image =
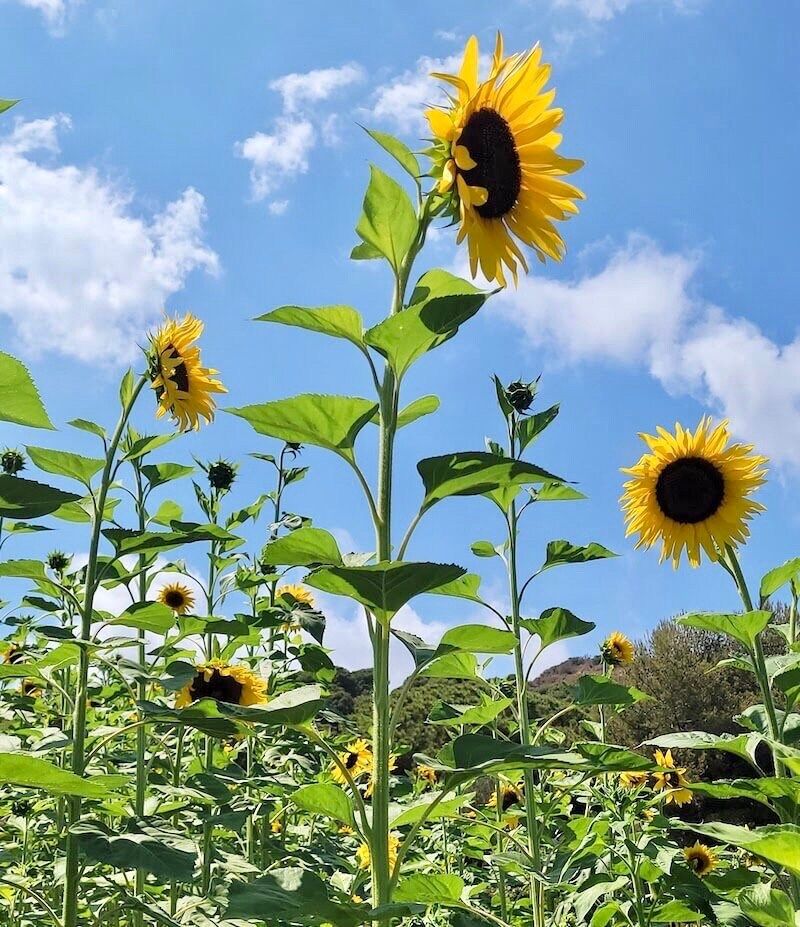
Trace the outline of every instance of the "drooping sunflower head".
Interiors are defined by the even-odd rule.
[[[700,877],[704,877],[714,869],[718,864],[718,858],[716,853],[712,849],[697,840],[694,845],[689,847],[684,848],[683,853],[689,867]]]
[[[314,596],[308,589],[301,585],[297,584],[286,584],[278,588],[276,594],[278,596],[289,595],[295,602],[310,608],[314,606]]]
[[[243,706],[262,704],[268,701],[266,682],[244,664],[230,665],[220,660],[212,660],[195,666],[196,672],[194,678],[181,689],[176,697],[175,708],[183,708],[200,699],[209,698],[221,702]]]
[[[194,607],[195,601],[194,595],[191,589],[187,586],[179,582],[164,585],[157,594],[157,601],[165,605],[170,608],[179,615],[184,615],[192,611]]]
[[[23,453],[17,449],[6,448],[0,455],[0,466],[4,474],[11,475],[15,475],[25,468],[26,464],[26,459]]]
[[[367,772],[371,772],[373,765],[373,754],[369,744],[364,739],[358,739],[348,744],[344,751],[339,753],[339,759],[353,780]],[[347,778],[337,763],[331,766],[332,777],[335,781],[343,784],[347,782]]]
[[[685,776],[686,769],[682,767],[676,767],[674,759],[670,750],[663,752],[657,749],[654,754],[655,762],[664,769],[653,773],[652,786],[656,791],[665,793],[664,804],[674,804],[679,807],[692,802],[692,794],[688,786],[688,782]]]
[[[640,435],[650,449],[633,467],[622,470],[632,478],[625,483],[621,503],[627,525],[626,535],[638,534],[637,547],[650,547],[661,541],[661,562],[670,558],[676,568],[685,549],[691,567],[699,566],[702,550],[711,561],[717,561],[728,546],[737,546],[749,536],[748,521],[765,507],[749,497],[765,482],[767,458],[754,453],[751,445],[729,444],[729,434],[726,420],[714,427],[709,417],[703,417],[694,433],[677,424],[674,435],[661,427],[656,435]]]
[[[220,381],[215,378],[216,371],[202,366],[200,350],[196,343],[204,328],[203,323],[196,317],[187,313],[183,319],[167,318],[160,328],[150,337],[151,345],[149,353],[150,375],[158,402],[157,418],[169,414],[182,431],[199,428],[201,418],[209,422],[213,420],[216,403],[211,394],[227,392]]]
[[[458,242],[466,238],[473,277],[479,266],[485,278],[506,286],[505,270],[517,281],[518,267],[528,270],[526,260],[515,239],[532,248],[542,263],[548,257],[560,261],[566,246],[554,223],[578,212],[575,201],[584,198],[582,192],[559,178],[579,170],[583,163],[557,154],[562,137],[556,130],[564,118],[562,109],[552,107],[556,90],[544,90],[550,76],[550,66],[542,62],[542,49],[538,46],[520,54],[504,55],[502,37],[499,33],[487,80],[479,81],[479,48],[475,36],[468,40],[458,75],[433,73],[454,89],[447,106],[425,111],[435,141],[430,153],[438,192],[448,200],[448,211],[460,224]]]
[[[613,631],[605,640],[601,646],[601,652],[604,662],[613,666],[631,663],[634,656],[634,648],[632,643],[625,635],[617,631]]]

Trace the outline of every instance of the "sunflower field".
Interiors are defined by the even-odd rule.
[[[679,624],[726,636],[734,655],[723,662],[750,676],[760,699],[736,718],[739,733],[670,730],[634,749],[613,742],[613,721],[650,695],[623,680],[637,650],[622,628],[605,637],[594,669],[572,686],[569,703],[547,717],[530,712],[529,682],[547,648],[591,633],[596,625],[563,607],[533,607],[540,575],[617,556],[601,542],[549,541],[543,559],[520,536],[544,505],[582,500],[569,474],[555,474],[530,458],[560,410],[538,403],[538,379],[494,380],[497,428],[484,447],[422,458],[411,473],[396,464],[399,431],[438,411],[435,395],[409,400],[402,390],[411,367],[457,335],[496,293],[529,273],[528,259],[559,261],[583,192],[572,182],[583,162],[561,154],[563,120],[540,47],[509,52],[499,35],[484,70],[476,38],[467,40],[457,73],[439,73],[441,100],[425,112],[430,131],[421,152],[378,130],[363,140],[394,160],[393,175],[371,166],[351,259],[381,264],[391,279],[385,316],[369,324],[349,305],[281,306],[261,315],[250,337],[267,341],[274,324],[296,328],[296,337],[344,340],[374,387],[369,397],[308,393],[245,406],[230,396],[196,314],[170,316],[140,338],[141,362],[123,376],[102,423],[75,417],[86,453],[11,443],[0,455],[0,572],[5,588],[0,664],[0,924],[7,927],[233,927],[268,925],[512,927],[647,927],[682,924],[782,927],[800,926],[800,638],[797,623],[800,558],[787,560],[758,579],[746,576],[742,556],[767,470],[765,456],[732,440],[725,420],[644,433],[642,456],[625,468],[620,513],[631,536],[679,570],[724,570],[742,603],[735,613],[688,612]],[[302,507],[307,447],[333,453],[351,475],[375,530],[371,551],[347,552],[331,531],[294,512]],[[371,722],[359,728],[328,701],[336,670],[321,602],[332,595],[357,603],[372,653]],[[485,520],[466,541],[474,555],[501,563],[509,607],[500,610],[481,589],[481,578],[420,544],[415,530],[436,505],[464,505],[463,496],[484,499]],[[212,427],[219,406],[239,420],[243,449],[256,440],[265,486],[256,500],[241,498],[236,453],[202,462],[181,451],[182,434]],[[23,363],[6,352],[0,355],[0,419],[8,425],[53,430],[46,406]],[[416,684],[446,679],[462,697],[439,702],[423,722],[440,730],[445,745],[432,756],[416,752],[402,737],[397,721]],[[420,596],[450,597],[484,613],[485,621],[451,626],[435,644],[405,630],[394,616]],[[684,813],[698,797],[756,803],[770,823],[753,826],[689,819]],[[434,229],[463,243],[471,280],[444,269],[415,269]],[[722,751],[747,764],[748,776],[697,782],[686,771],[693,751]],[[393,641],[409,651],[414,669],[398,688],[391,684],[389,656]],[[18,535],[42,534],[50,551],[37,560],[17,555]],[[400,485],[416,493],[420,505],[409,523],[400,522],[394,503]],[[58,548],[62,523],[84,532],[84,558]],[[125,596],[126,607],[113,614],[101,606],[109,589]],[[491,660],[502,656],[514,669],[506,680],[491,675]],[[193,496],[191,511],[172,498],[186,485]],[[358,438],[377,435],[375,461]],[[184,557],[205,566],[199,578]]]

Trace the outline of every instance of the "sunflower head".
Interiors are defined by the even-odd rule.
[[[613,666],[631,663],[634,656],[634,648],[632,643],[625,635],[617,631],[613,631],[605,640],[601,646],[601,655],[606,664]]]
[[[399,837],[395,834],[390,833],[388,836],[388,860],[390,873],[394,870],[397,860],[400,841]],[[371,862],[371,854],[369,844],[363,842],[356,851],[356,860],[359,867],[363,869],[369,869]]]
[[[694,845],[689,847],[684,848],[683,853],[689,867],[700,877],[704,877],[714,869],[718,864],[718,858],[716,854],[712,849],[697,840]]]
[[[301,585],[297,584],[287,584],[278,588],[276,594],[278,597],[288,595],[293,599],[295,603],[312,608],[314,604],[314,596],[308,589]]]
[[[176,698],[175,708],[183,708],[202,698],[211,698],[220,702],[244,706],[262,704],[268,701],[266,682],[245,665],[230,665],[220,660],[212,660],[195,666],[196,672],[194,678],[181,689]]]
[[[432,787],[436,785],[438,776],[438,772],[435,768],[423,763],[417,763],[415,770],[417,781],[425,783]]]
[[[210,486],[214,489],[223,492],[229,491],[236,477],[236,466],[227,461],[221,459],[216,462],[209,465],[207,469],[207,473]]]
[[[655,762],[663,769],[654,773],[652,777],[652,786],[654,790],[665,793],[664,804],[674,804],[679,807],[692,802],[692,793],[688,787],[689,783],[685,777],[686,768],[676,766],[671,750],[664,752],[658,749],[654,753]]]
[[[515,411],[521,414],[527,411],[533,403],[536,394],[535,383],[528,383],[521,381],[514,381],[505,387],[504,394],[508,402]]]
[[[151,345],[148,353],[152,385],[158,401],[157,418],[169,414],[181,430],[199,429],[201,418],[209,422],[214,418],[215,402],[211,394],[227,392],[219,380],[214,377],[216,371],[202,366],[200,350],[196,343],[203,330],[203,323],[193,315],[187,313],[183,319],[167,318],[160,328],[150,337]]]
[[[160,589],[156,600],[172,609],[175,613],[182,616],[192,611],[195,603],[194,595],[189,587],[179,582],[175,582],[164,586]]]
[[[648,777],[646,773],[634,771],[621,772],[619,779],[620,784],[623,788],[630,789],[636,789],[644,786],[647,782]]]
[[[61,574],[69,567],[72,557],[63,552],[58,550],[55,550],[50,553],[47,558],[47,565],[55,572]]]
[[[563,119],[563,110],[552,107],[555,90],[545,90],[551,67],[543,62],[539,45],[523,53],[504,55],[502,37],[499,33],[488,78],[479,81],[479,48],[474,36],[467,42],[461,67],[457,75],[433,73],[452,88],[447,105],[425,111],[435,142],[429,152],[438,193],[446,202],[445,211],[460,223],[458,242],[466,238],[473,277],[479,266],[484,276],[505,286],[507,270],[516,282],[519,265],[527,271],[527,264],[516,240],[534,249],[538,258],[560,260],[566,247],[554,223],[577,213],[575,201],[583,198],[581,191],[559,178],[577,171],[583,162],[565,158],[557,153],[562,136],[556,131]]]
[[[0,456],[0,466],[6,475],[16,475],[26,467],[26,459],[23,453],[16,449],[7,448]]]
[[[749,497],[765,482],[767,458],[753,453],[752,445],[730,444],[726,420],[713,427],[710,418],[704,416],[694,433],[676,423],[675,434],[659,427],[656,435],[641,434],[649,449],[633,467],[622,470],[632,478],[625,483],[621,502],[627,525],[626,535],[638,534],[637,547],[649,547],[661,541],[661,562],[669,558],[677,568],[684,549],[691,566],[699,566],[702,550],[711,561],[717,561],[728,546],[737,546],[749,536],[748,521],[765,507]]]
[[[35,679],[27,678],[22,680],[20,687],[20,691],[23,696],[35,699],[40,697],[42,693],[41,682]]]
[[[25,658],[25,653],[23,649],[16,644],[12,643],[8,647],[3,654],[3,663],[8,664],[17,664],[23,662]]]
[[[502,811],[506,811],[514,806],[519,805],[523,802],[523,793],[521,787],[510,783],[502,783],[500,789],[500,806]],[[496,791],[491,794],[489,802],[489,807],[497,807],[497,793]]]
[[[367,772],[371,772],[373,765],[373,754],[369,744],[363,739],[359,738],[346,746],[345,750],[339,753],[339,759],[342,765],[348,772],[351,778],[355,779]],[[334,764],[331,769],[332,776],[335,782],[345,783],[347,779],[338,764]]]

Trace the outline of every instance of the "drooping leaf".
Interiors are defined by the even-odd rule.
[[[197,854],[194,844],[185,837],[143,824],[123,833],[113,831],[100,822],[73,825],[70,831],[77,839],[80,855],[92,862],[111,866],[124,870],[141,869],[164,880],[191,881]]]
[[[441,702],[434,706],[428,718],[431,723],[454,727],[473,725],[483,726],[490,722],[513,704],[513,700],[509,698],[494,699],[482,693],[480,704],[459,710]]]
[[[304,526],[267,544],[261,556],[262,563],[271,566],[304,566],[337,565],[342,564],[342,557],[335,538],[327,531],[309,526]]]
[[[318,814],[335,819],[346,825],[354,826],[354,813],[352,800],[344,790],[332,783],[314,783],[309,785],[302,787],[291,793],[291,801],[300,808],[312,814]]]
[[[361,239],[384,256],[395,270],[399,270],[416,237],[418,224],[415,210],[405,190],[392,178],[374,165],[370,165],[370,179],[364,199],[361,216],[358,221],[356,231]]]
[[[103,534],[114,546],[118,556],[168,550],[190,543],[216,541],[228,542],[237,540],[236,536],[213,524],[200,525],[192,523],[172,522],[173,526],[176,530],[160,532],[119,529],[104,529]]]
[[[545,561],[539,572],[558,566],[568,564],[584,563],[596,560],[619,556],[598,543],[593,542],[585,546],[577,545],[565,540],[554,540],[547,544]]]
[[[452,581],[433,588],[428,590],[428,594],[441,595],[458,598],[463,598],[471,601],[480,602],[481,600],[478,593],[480,587],[481,579],[479,575],[471,573],[465,573],[464,575]]]
[[[141,471],[143,475],[147,480],[151,488],[155,488],[173,480],[182,478],[193,473],[195,468],[191,466],[169,462],[162,462],[153,464],[145,464],[141,466]]]
[[[594,630],[595,626],[593,622],[585,621],[573,614],[570,610],[560,607],[555,607],[544,610],[539,617],[534,619],[523,619],[519,622],[528,632],[539,636],[541,643],[541,650],[556,642],[570,638],[586,634]]]
[[[149,436],[142,436],[134,441],[123,457],[124,460],[132,460],[140,458],[153,451],[168,444],[176,438],[176,432],[166,434]]]
[[[257,317],[256,321],[278,323],[328,335],[332,337],[347,340],[363,350],[364,346],[363,335],[363,321],[359,311],[347,305],[339,305],[309,308],[292,305],[283,306]]]
[[[353,450],[357,435],[373,416],[379,406],[374,402],[361,398],[332,395],[304,394],[287,399],[225,410],[246,419],[258,433],[286,441],[322,447],[335,452],[352,463],[354,459]]]
[[[782,866],[795,875],[800,876],[800,826],[792,824],[783,824],[752,828],[722,823],[690,824],[676,821],[674,826],[689,830],[726,844],[738,847],[779,866]]]
[[[106,430],[100,425],[94,422],[80,418],[76,418],[68,422],[68,424],[75,428],[92,434],[103,439],[106,439]]]
[[[472,653],[463,651],[457,651],[438,655],[425,664],[419,675],[428,678],[467,679],[478,679],[477,657]]]
[[[678,624],[702,630],[712,631],[716,633],[724,634],[733,638],[750,650],[754,646],[756,638],[768,625],[772,616],[771,612],[764,610],[755,610],[748,612],[732,614],[710,613],[698,613],[686,615],[677,619]]]
[[[629,687],[613,681],[609,677],[602,675],[587,675],[580,678],[575,688],[574,700],[577,705],[609,705],[624,707],[634,704],[639,701],[649,698],[645,693],[634,687]]]
[[[62,506],[79,500],[79,496],[35,481],[0,473],[0,517],[25,520],[38,518],[53,513]]]
[[[19,754],[0,753],[0,783],[25,788],[37,788],[55,795],[69,795],[87,798],[103,798],[129,781],[126,776],[114,775],[103,775],[80,777],[45,760],[31,756]]]
[[[755,759],[756,749],[762,738],[756,734],[727,734],[715,735],[700,731],[690,731],[663,735],[648,741],[651,746],[670,749],[716,750],[733,754],[746,760],[758,768]]]
[[[544,484],[535,491],[535,498],[537,502],[554,501],[578,501],[586,499],[586,495],[573,487],[567,484],[559,482],[550,482]]]
[[[47,413],[34,383],[26,367],[19,360],[4,352],[0,352],[0,420],[30,427],[55,430]],[[17,101],[0,100],[0,113]]]

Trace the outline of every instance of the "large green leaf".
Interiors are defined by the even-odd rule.
[[[425,488],[423,508],[427,509],[435,503],[450,496],[487,494],[492,491],[560,480],[560,478],[528,462],[515,460],[486,452],[459,452],[420,460],[417,466]]]
[[[377,130],[365,129],[367,133],[405,169],[416,181],[420,178],[421,170],[417,158],[404,142],[391,135]]]
[[[111,626],[122,626],[150,632],[164,636],[175,624],[175,615],[172,609],[162,603],[150,601],[132,604],[125,612],[107,623]]]
[[[762,603],[791,580],[796,578],[800,572],[800,558],[794,558],[769,571],[763,576],[760,586],[760,598]]]
[[[262,923],[316,924],[328,921],[339,927],[346,927],[360,923],[363,919],[355,906],[349,906],[331,901],[328,896],[326,884],[315,873],[296,867],[275,870],[250,882],[233,881],[230,885],[226,919],[240,919]]]
[[[722,823],[713,823],[701,824],[676,822],[675,826],[695,832],[723,843],[738,847],[779,866],[783,866],[796,876],[800,876],[800,826],[792,824],[774,825],[749,829],[745,827]]]
[[[373,416],[378,408],[377,403],[361,398],[333,395],[303,394],[290,398],[261,404],[225,410],[246,419],[258,433],[286,441],[322,447],[335,452],[349,461],[354,461],[353,449],[357,435]]]
[[[440,701],[434,706],[427,720],[431,723],[454,727],[473,725],[483,726],[490,722],[513,704],[513,700],[509,698],[494,699],[482,693],[480,704],[465,708],[452,706]]]
[[[0,563],[0,576],[31,579],[36,580],[47,580],[47,575],[42,562],[37,560],[32,560],[21,559],[7,561]]]
[[[470,283],[443,270],[436,269],[428,272],[420,278],[407,308],[383,321],[366,332],[364,341],[388,359],[396,375],[399,379],[418,358],[452,338],[463,323],[477,313],[489,295],[479,290]]]
[[[452,564],[445,564],[396,561],[358,567],[343,566],[320,569],[308,575],[304,581],[312,587],[337,595],[342,595],[356,600],[370,609],[383,621],[387,621],[412,598],[460,577],[466,572],[462,567]]]
[[[734,754],[746,760],[758,768],[755,759],[755,752],[762,738],[757,734],[729,734],[715,735],[700,731],[680,732],[660,736],[646,742],[650,745],[666,749],[680,749],[713,750]]]
[[[176,436],[176,432],[166,434],[142,436],[133,441],[122,458],[125,460],[131,460],[138,459],[167,444],[172,442]]]
[[[768,625],[773,614],[766,610],[755,610],[748,612],[731,614],[713,613],[696,613],[683,616],[677,619],[678,624],[702,630],[710,631],[727,635],[735,639],[749,650],[753,648],[756,638]]]
[[[585,546],[577,545],[565,540],[554,540],[547,544],[545,561],[539,571],[540,572],[560,565],[590,562],[596,560],[619,556],[599,543],[593,542]]]
[[[353,802],[345,791],[332,783],[314,783],[309,785],[302,787],[291,793],[291,801],[300,808],[312,814],[318,814],[333,818],[351,827],[354,823]]]
[[[338,565],[342,563],[342,558],[335,538],[327,531],[309,526],[303,526],[282,537],[268,543],[265,547],[260,558],[263,563],[270,566],[303,566]]]
[[[0,99],[0,114],[6,111],[15,105],[20,101],[18,100]]]
[[[480,602],[479,590],[481,582],[481,578],[478,574],[467,573],[454,580],[428,590],[429,594],[441,595],[458,598],[463,598],[471,601]]]
[[[623,707],[631,705],[648,698],[647,694],[634,687],[629,687],[616,682],[603,675],[587,675],[580,678],[575,688],[574,697],[575,703],[582,706],[595,705],[609,705]]]
[[[443,650],[451,648],[474,653],[497,654],[511,653],[515,644],[515,635],[510,631],[479,624],[470,624],[451,628],[446,631],[441,640],[440,646]]]
[[[164,880],[191,881],[197,856],[194,844],[184,837],[142,824],[125,833],[120,833],[113,831],[99,822],[74,825],[69,831],[76,836],[80,854],[90,861],[125,870],[141,869]]]
[[[523,450],[537,438],[539,434],[547,428],[555,419],[559,413],[560,409],[559,405],[556,404],[545,410],[523,418],[518,421],[517,428],[517,435],[520,445],[520,450]]]
[[[103,798],[114,790],[126,784],[128,780],[127,776],[107,775],[80,777],[71,772],[64,770],[45,760],[17,753],[0,753],[0,783],[19,787],[38,788],[51,794],[79,796],[86,798]]]
[[[411,805],[393,805],[390,811],[390,825],[394,828],[413,824],[424,818],[429,821],[456,816],[463,805],[471,800],[473,796],[467,792],[454,798],[441,800],[441,793],[429,793]]]
[[[763,883],[748,887],[738,894],[737,901],[742,911],[752,922],[760,927],[794,927],[798,922],[793,904],[787,893]]]
[[[42,402],[37,389],[27,369],[19,360],[4,352],[0,352],[0,420],[31,427],[53,430],[54,428]],[[0,112],[16,101],[0,101]]]
[[[361,216],[355,229],[361,239],[384,256],[395,270],[399,270],[416,237],[418,224],[414,208],[405,190],[391,177],[375,166],[371,164],[369,184],[364,198]]]
[[[403,878],[399,881],[393,894],[394,901],[401,903],[417,903],[426,905],[437,904],[451,905],[459,902],[465,887],[464,881],[456,874],[416,873]]]
[[[436,656],[425,664],[419,675],[428,678],[467,679],[478,679],[477,660],[475,655],[469,652],[457,651]]]
[[[114,546],[118,556],[168,550],[190,543],[214,541],[237,541],[236,536],[213,524],[201,525],[190,523],[173,522],[174,531],[160,532],[140,531],[124,529],[104,529],[103,534]]]
[[[0,474],[0,517],[14,519],[33,519],[53,513],[62,506],[79,500],[79,496],[30,480],[4,474]]]
[[[560,607],[554,607],[544,610],[538,618],[530,619],[523,619],[519,622],[528,632],[539,636],[542,650],[555,642],[586,634],[594,630],[595,626],[593,622],[585,621],[573,614],[570,610]]]
[[[401,428],[423,417],[436,412],[440,404],[439,398],[434,395],[427,395],[414,400],[407,406],[398,413],[397,420],[397,429]]]
[[[63,476],[77,480],[89,488],[91,484],[91,478],[103,468],[104,460],[97,458],[91,458],[69,452],[32,446],[27,446],[26,449],[33,463],[40,469],[52,474]]]
[[[339,305],[311,308],[289,305],[283,306],[257,317],[257,321],[278,323],[301,328],[349,341],[363,350],[364,346],[363,335],[363,321],[358,311],[348,305]]]

